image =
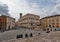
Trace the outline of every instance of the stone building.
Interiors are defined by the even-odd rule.
[[[59,31],[60,27],[60,15],[54,15],[52,16],[45,17],[41,19],[40,18],[42,28],[45,30],[52,30],[50,31],[58,29]]]
[[[27,28],[34,29],[37,27],[41,28],[40,27],[40,16],[32,14],[29,13],[23,16],[22,17],[22,13],[20,13],[20,17],[17,23],[19,27],[23,27]]]
[[[13,18],[8,16],[2,15],[0,17],[0,30],[6,30],[14,28],[15,24],[15,18]]]

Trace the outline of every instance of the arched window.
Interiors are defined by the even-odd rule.
[[[58,28],[59,28],[59,26],[55,26]]]
[[[53,22],[55,21],[53,20],[52,20]]]

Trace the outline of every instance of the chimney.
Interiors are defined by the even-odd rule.
[[[22,18],[22,13],[20,13],[20,18]]]

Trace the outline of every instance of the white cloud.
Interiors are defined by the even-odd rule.
[[[59,4],[60,0],[51,0],[51,1],[56,3],[56,6],[53,7],[52,10],[45,9],[44,7],[41,7],[41,5],[36,4],[38,3],[32,3],[30,7],[29,4],[27,1],[28,0],[0,0],[1,2],[7,4],[9,8],[10,11],[8,12],[12,15],[11,16],[16,18],[17,19],[19,15],[19,13],[21,13],[22,12],[24,16],[26,13],[30,13],[40,15],[42,17],[44,17],[50,15],[54,15],[56,12],[57,14],[60,8],[60,3]],[[59,8],[57,8],[58,6]],[[49,7],[48,6],[48,8],[49,8]]]
[[[16,18],[17,17],[18,18],[20,12],[24,13],[29,12],[27,9],[28,8],[26,0],[2,0],[4,1],[0,0],[1,2],[7,4],[9,8],[10,11],[9,12],[11,16]]]

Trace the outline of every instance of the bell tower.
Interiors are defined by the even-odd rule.
[[[20,18],[22,18],[22,13],[20,13]]]

